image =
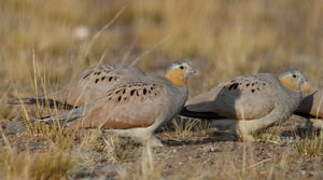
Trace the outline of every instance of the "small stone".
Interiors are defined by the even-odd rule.
[[[1,121],[0,122],[1,128],[3,129],[5,134],[12,134],[21,133],[27,130],[26,129],[26,128],[23,122],[15,121],[11,121],[3,120]]]

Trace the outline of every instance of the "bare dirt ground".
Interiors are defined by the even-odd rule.
[[[257,142],[241,142],[238,138],[231,134],[215,132],[216,133],[207,133],[194,129],[176,129],[172,123],[165,126],[157,133],[158,137],[163,141],[164,146],[152,149],[148,149],[130,139],[116,137],[110,134],[105,134],[105,136],[95,136],[96,139],[89,144],[92,148],[82,149],[81,145],[89,135],[87,133],[92,130],[86,130],[73,134],[71,141],[74,147],[72,151],[78,150],[79,155],[88,158],[90,162],[85,163],[69,172],[67,177],[71,179],[137,179],[140,177],[144,177],[148,179],[154,178],[171,179],[234,179],[238,178],[275,179],[322,179],[323,175],[323,160],[322,151],[315,154],[308,154],[312,151],[304,152],[300,151],[297,146],[297,142],[303,139],[314,138],[310,136],[320,136],[320,131],[299,128],[304,125],[305,119],[298,116],[294,116],[289,120],[277,128],[271,128],[265,133],[257,136]],[[14,133],[17,131],[22,131],[21,124],[7,121],[2,121],[2,127],[5,133],[0,141],[3,146],[9,142],[11,148],[18,152],[27,150],[34,153],[46,152],[52,145],[67,138],[71,134],[67,133],[65,138],[51,138],[34,135],[31,135],[27,132]],[[189,121],[192,119],[180,118],[181,121]],[[59,144],[66,144],[63,141]],[[150,173],[146,174],[150,169]],[[300,145],[300,148],[305,148]],[[149,153],[152,153],[151,158]]]

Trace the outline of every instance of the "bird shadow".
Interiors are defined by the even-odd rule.
[[[305,124],[304,126],[299,126],[292,130],[287,130],[282,132],[281,135],[283,137],[291,137],[295,138],[297,137],[303,139],[307,138],[311,138],[315,136],[320,136],[320,135],[322,132],[322,128],[320,128],[314,127],[312,121],[309,119],[316,119],[317,117],[310,114],[312,107],[314,103],[314,96],[317,91],[316,91],[311,94],[305,97],[300,104],[298,108],[294,113],[295,114],[305,118],[306,119]]]
[[[312,94],[305,97],[300,104],[298,108],[294,113],[294,114],[299,115],[306,118],[314,118],[314,116],[310,115],[311,110],[314,102],[314,96],[316,92],[312,93]]]
[[[319,137],[321,135],[322,131],[322,129],[321,128],[317,128],[313,127],[310,123],[310,125],[303,126],[299,126],[292,130],[288,130],[284,131],[279,135],[282,137],[288,138],[286,137],[297,138],[304,139],[308,138]]]
[[[217,142],[237,141],[239,140],[239,138],[232,134],[223,132],[224,133],[216,133],[214,136],[210,137],[201,138],[196,140],[176,140],[172,139],[166,140],[162,140],[162,143],[168,146],[176,146],[193,145],[200,145],[212,143]]]

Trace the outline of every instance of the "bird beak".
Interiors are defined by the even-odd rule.
[[[311,83],[306,82],[302,84],[300,88],[302,92],[307,93],[311,92],[313,89],[310,84]]]

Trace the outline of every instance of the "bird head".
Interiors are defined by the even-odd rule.
[[[167,70],[165,74],[165,78],[172,82],[174,84],[178,86],[183,86],[187,84],[187,79],[192,76],[197,75],[200,73],[194,68],[192,64],[187,61],[177,61],[179,62],[172,63]]]
[[[302,72],[297,70],[290,70],[279,75],[279,79],[282,84],[286,87],[293,90],[299,90],[303,92],[304,93],[311,91],[311,87],[309,83]]]

